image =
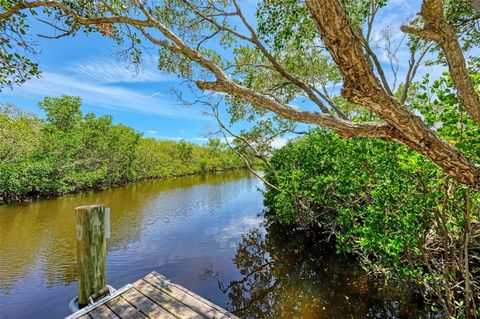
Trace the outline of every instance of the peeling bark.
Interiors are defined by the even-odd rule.
[[[323,41],[340,70],[343,76],[344,84],[341,94],[349,101],[363,106],[378,115],[397,131],[400,135],[396,139],[425,155],[431,160],[441,166],[447,174],[457,180],[470,185],[476,188],[480,188],[480,168],[475,165],[456,148],[440,138],[422,122],[420,118],[403,106],[393,97],[387,93],[369,66],[364,54],[360,43],[355,36],[340,0],[307,0],[307,6],[316,22]]]

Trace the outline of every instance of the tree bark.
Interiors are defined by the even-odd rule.
[[[437,136],[435,132],[428,128],[419,117],[403,106],[393,97],[386,92],[375,75],[367,62],[360,43],[354,34],[345,11],[340,0],[307,0],[307,5],[318,27],[322,40],[342,73],[344,84],[341,94],[349,101],[363,106],[376,114],[394,128],[400,136],[396,139],[425,155],[444,169],[448,175],[459,181],[480,189],[480,168],[474,164],[456,148]]]
[[[476,92],[472,81],[468,73],[464,55],[457,37],[454,30],[444,18],[443,5],[441,0],[424,0],[420,14],[424,20],[425,24],[422,29],[415,28],[407,26],[402,26],[402,31],[416,35],[435,42],[440,45],[444,52],[448,63],[450,73],[458,93],[458,96],[463,106],[472,119],[480,124],[480,97]]]

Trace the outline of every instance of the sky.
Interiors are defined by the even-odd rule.
[[[175,77],[163,74],[158,71],[154,57],[147,57],[143,69],[138,73],[123,62],[118,60],[114,43],[107,38],[94,34],[89,35],[79,34],[72,38],[66,37],[58,40],[40,39],[38,48],[40,53],[37,57],[42,73],[41,78],[31,80],[12,89],[6,88],[1,94],[0,103],[12,103],[26,110],[42,115],[37,103],[47,96],[58,97],[62,95],[73,95],[82,97],[82,109],[84,113],[93,112],[99,116],[108,114],[113,116],[114,122],[130,126],[150,137],[174,139],[188,139],[201,138],[201,133],[207,126],[215,124],[212,120],[200,114],[200,108],[188,108],[181,106],[168,90],[175,88],[183,89],[181,81]]]
[[[73,95],[82,97],[82,109],[84,113],[93,112],[99,116],[108,114],[112,115],[115,123],[122,123],[144,133],[144,136],[162,139],[183,139],[202,144],[205,140],[205,129],[217,127],[214,120],[201,114],[202,108],[198,106],[185,107],[180,105],[171,92],[172,87],[183,92],[188,90],[180,80],[173,76],[160,73],[156,66],[157,62],[153,54],[146,57],[143,69],[138,74],[122,62],[118,60],[114,43],[109,39],[97,34],[81,34],[54,40],[37,38],[40,53],[37,57],[42,73],[41,79],[33,79],[12,89],[6,88],[0,94],[0,103],[12,103],[25,110],[42,115],[37,103],[47,96]],[[389,5],[381,13],[377,19],[376,35],[378,36],[381,29],[390,25],[393,30],[398,30],[402,22],[413,16],[420,9],[420,1],[390,0]],[[252,17],[255,6],[253,0],[244,3],[248,15]],[[42,26],[34,25],[31,31],[35,33],[49,33]],[[408,61],[408,51],[403,49],[399,51],[400,61]],[[391,77],[385,55],[379,55],[390,79]],[[422,67],[419,72],[419,76],[426,72],[441,73],[442,69],[427,70]],[[277,147],[283,145],[286,139],[275,141]],[[401,68],[399,73],[406,72],[405,67]]]

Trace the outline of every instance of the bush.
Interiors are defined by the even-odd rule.
[[[211,140],[207,146],[201,146],[183,141],[161,141],[150,138],[144,138],[132,128],[121,125],[114,125],[110,116],[97,117],[92,113],[84,115],[80,112],[81,100],[75,97],[64,96],[60,98],[47,98],[39,104],[46,111],[46,119],[42,120],[34,116],[23,112],[11,106],[0,107],[0,124],[2,124],[0,144],[0,201],[18,200],[23,198],[64,194],[91,188],[99,188],[149,178],[157,178],[240,168],[244,167],[243,161],[216,140]]]
[[[332,232],[339,250],[357,254],[370,271],[397,278],[406,278],[426,287],[447,313],[461,313],[471,311],[473,298],[478,305],[480,292],[471,282],[478,284],[480,279],[478,258],[480,254],[479,237],[472,238],[480,233],[479,220],[480,197],[478,193],[447,178],[438,167],[419,155],[398,144],[369,139],[343,139],[331,132],[320,129],[314,129],[300,139],[275,152],[271,160],[274,170],[267,172],[266,179],[278,188],[268,188],[266,193],[267,217],[270,221],[306,227],[321,225],[323,231]],[[464,286],[466,276],[471,285]],[[452,253],[452,256],[444,257],[445,252]],[[466,299],[471,303],[466,309]]]

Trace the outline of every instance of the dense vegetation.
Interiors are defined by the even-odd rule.
[[[316,130],[276,153],[270,161],[265,160],[267,171],[269,219],[306,228],[316,225],[334,235],[339,249],[357,254],[370,271],[392,277],[407,278],[425,289],[446,318],[477,318],[480,305],[479,247],[480,133],[480,61],[476,54],[480,46],[480,7],[477,0],[422,0],[401,26],[387,18],[394,11],[410,10],[405,1],[365,0],[305,0],[259,1],[254,18],[244,10],[247,5],[236,1],[103,1],[80,3],[64,0],[23,2],[4,0],[0,9],[0,31],[5,38],[0,44],[0,54],[8,64],[0,78],[0,88],[22,83],[39,74],[38,65],[30,59],[34,49],[32,16],[40,15],[57,39],[82,32],[99,34],[114,41],[133,65],[141,65],[146,42],[159,49],[159,70],[181,77],[194,90],[195,104],[210,106],[222,132],[234,136],[237,148],[257,158],[269,157],[269,144],[274,138],[296,131],[295,122],[317,125],[332,131]],[[429,72],[425,65],[450,72],[419,83],[415,76]],[[235,134],[230,125],[241,120],[252,122],[251,128]],[[227,125],[221,123],[217,108],[226,107],[231,118]],[[28,142],[20,151],[28,153],[31,146]],[[338,137],[361,138],[349,142]]]
[[[232,169],[243,167],[243,161],[216,139],[211,139],[204,147],[183,141],[163,141],[151,138],[144,138],[132,128],[119,124],[114,124],[110,116],[97,117],[93,114],[81,114],[81,100],[77,97],[64,96],[60,98],[46,98],[39,104],[47,116],[44,120],[6,104],[0,107],[0,201],[6,201],[32,197],[64,194],[90,188],[96,188],[149,178],[157,178]]]
[[[472,315],[480,301],[480,193],[447,177],[439,167],[420,155],[399,144],[371,139],[343,139],[333,132],[315,128],[302,138],[275,152],[271,160],[272,168],[266,175],[267,180],[275,186],[268,189],[266,200],[270,209],[266,216],[272,221],[308,228],[315,226],[333,235],[339,251],[357,254],[367,269],[377,274],[392,278],[408,279],[422,287],[433,300],[438,310],[456,317]],[[446,73],[442,78],[428,85],[428,78],[417,87],[415,96],[411,96],[412,103],[425,106],[421,111],[426,121],[437,124],[437,133],[477,161],[480,159],[480,137],[478,124],[468,119],[456,116],[461,105],[451,92],[452,83]]]
[[[270,209],[267,213],[268,220],[309,228],[315,226],[334,235],[338,249],[358,255],[367,268],[375,273],[395,278],[408,278],[430,289],[429,293],[441,298],[446,307],[466,307],[458,300],[466,300],[463,294],[470,293],[478,305],[480,273],[479,217],[480,199],[479,193],[472,192],[464,186],[439,176],[440,169],[400,145],[367,139],[346,140],[333,133],[317,129],[309,132],[304,138],[277,151],[271,161],[276,171],[267,173],[267,179],[278,187],[268,189],[266,202]],[[465,291],[465,269],[471,275],[469,292]]]

